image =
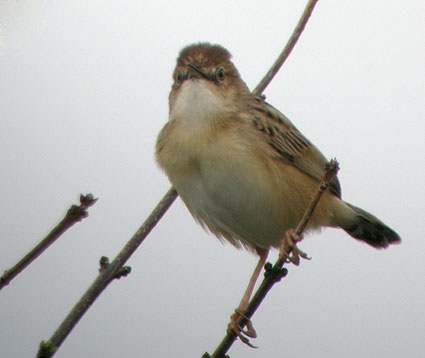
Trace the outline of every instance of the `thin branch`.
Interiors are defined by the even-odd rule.
[[[142,225],[110,264],[107,258],[102,257],[100,264],[100,272],[98,276],[89,288],[70,312],[52,336],[49,341],[41,343],[39,352],[37,357],[42,358],[52,357],[74,327],[96,299],[113,280],[127,274],[129,269],[123,266],[140,245],[155,226],[177,197],[177,193],[175,189],[171,188],[155,208]]]
[[[172,204],[178,195],[175,189],[171,187],[161,200],[145,222],[110,265],[100,273],[98,277],[86,292],[48,342],[41,342],[39,352],[37,357],[40,358],[52,357],[67,336],[80,319],[99,295],[107,286],[119,273],[123,265],[126,261],[134,252]],[[276,61],[261,81],[254,90],[253,93],[260,96],[264,90],[269,84],[293,49],[305,26],[317,0],[310,0],[292,35],[284,49]]]
[[[303,13],[298,22],[290,38],[282,51],[274,63],[266,74],[260,82],[253,91],[254,94],[261,95],[264,90],[269,84],[280,69],[283,64],[289,56],[296,44],[308,21],[311,15],[318,0],[309,0],[305,8]]]
[[[287,275],[287,269],[282,267],[285,263],[285,259],[279,257],[273,267],[269,262],[265,266],[265,272],[263,281],[252,298],[245,312],[244,313],[245,317],[240,317],[238,321],[238,325],[243,328],[256,311],[274,284],[278,282]],[[300,220],[295,230],[295,233],[301,236],[321,197],[327,188],[332,177],[337,174],[339,168],[336,160],[331,160],[326,167],[326,171],[319,184],[317,190],[303,216]],[[211,356],[207,353],[203,354],[203,358],[224,358],[227,352],[236,340],[238,336],[233,332],[229,332],[224,338]]]
[[[313,212],[325,190],[327,189],[332,178],[337,175],[339,169],[339,165],[336,159],[331,159],[326,165],[325,169],[325,173],[319,184],[319,187],[317,192],[303,216],[295,229],[295,233],[298,235],[301,235],[313,213]]]
[[[12,279],[14,278],[28,266],[52,244],[67,230],[76,223],[81,221],[89,215],[87,209],[97,201],[91,193],[87,195],[80,195],[80,206],[72,205],[60,223],[35,247],[26,255],[13,267],[5,271],[3,275],[0,279],[0,290],[9,284]]]

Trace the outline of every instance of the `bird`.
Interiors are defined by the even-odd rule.
[[[267,102],[264,97],[253,94],[243,80],[231,59],[231,53],[221,45],[202,42],[186,46],[179,53],[173,75],[173,82],[169,98],[169,119],[158,135],[155,151],[156,160],[169,179],[191,214],[200,225],[223,241],[228,242],[237,248],[244,248],[258,255],[259,259],[240,304],[232,316],[228,329],[243,338],[236,322],[246,308],[255,285],[270,250],[289,243],[294,250],[294,255],[307,256],[296,247],[297,238],[291,230],[297,225],[313,196],[324,173],[327,160],[317,147],[298,130],[286,116]],[[342,200],[339,179],[334,175],[307,225],[307,231],[319,230],[324,227],[341,228],[352,237],[377,249],[386,248],[401,241],[399,235],[380,220],[368,212]],[[252,325],[245,334],[252,338],[256,336]],[[297,263],[297,257],[293,257],[293,262]]]

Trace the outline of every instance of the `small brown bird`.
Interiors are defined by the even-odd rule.
[[[174,82],[169,97],[169,121],[160,132],[156,146],[156,159],[195,219],[220,239],[226,240],[238,248],[243,247],[259,254],[260,258],[236,314],[232,316],[231,328],[239,335],[235,322],[247,305],[256,281],[271,247],[279,247],[287,231],[296,226],[307,207],[325,170],[326,158],[283,114],[259,97],[251,93],[232,62],[230,52],[218,45],[202,43],[188,46],[181,51],[173,75]],[[309,222],[307,231],[326,227],[340,227],[351,236],[376,248],[383,248],[400,241],[399,235],[381,221],[369,213],[342,200],[339,180],[334,177]]]

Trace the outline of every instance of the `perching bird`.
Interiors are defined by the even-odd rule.
[[[218,45],[201,43],[188,46],[180,52],[173,75],[174,82],[169,97],[169,120],[159,134],[156,146],[156,159],[195,219],[220,239],[226,240],[238,248],[243,247],[259,254],[260,259],[237,311],[240,315],[246,307],[257,279],[271,247],[279,247],[287,231],[296,226],[307,207],[325,170],[326,158],[283,114],[259,97],[251,93],[232,62],[230,52]],[[353,237],[376,248],[383,248],[400,241],[399,235],[373,215],[342,200],[339,180],[334,176],[309,222],[306,230],[324,227],[340,227]],[[238,318],[234,314],[232,322]],[[232,329],[236,331],[234,323]]]

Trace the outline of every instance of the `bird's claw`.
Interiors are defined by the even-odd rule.
[[[301,241],[302,237],[295,232],[294,229],[290,229],[285,232],[285,235],[281,242],[280,250],[279,255],[280,258],[285,260],[285,262],[290,262],[297,266],[299,265],[300,261],[300,257],[304,259],[310,260],[311,258],[304,252],[299,249],[296,245],[297,241]]]
[[[245,344],[252,348],[258,348],[250,342],[249,338],[256,338],[257,334],[253,326],[252,322],[240,309],[236,309],[234,314],[231,316],[231,320],[227,328],[227,334],[234,334]],[[241,316],[243,318],[247,321],[246,324],[246,329],[242,329],[242,327],[238,324],[238,320]]]

